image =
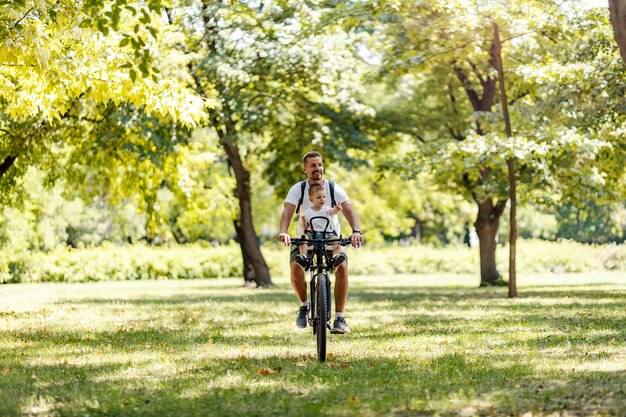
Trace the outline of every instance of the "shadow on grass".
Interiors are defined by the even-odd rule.
[[[578,304],[595,300],[605,300],[626,306],[626,290],[582,289],[573,290],[569,287],[565,290],[557,290],[553,287],[540,288],[536,287],[528,287],[520,291],[520,297],[513,299],[508,299],[506,295],[506,288],[464,288],[381,286],[369,286],[365,287],[353,286],[350,291],[350,297],[369,302],[384,301],[390,300],[401,304],[406,301],[432,303],[440,302],[493,301],[509,304],[517,300],[536,300],[541,304],[546,304],[545,299],[564,299],[562,307],[574,306]],[[172,305],[210,302],[227,303],[236,301],[243,302],[273,303],[280,302],[294,302],[295,296],[291,288],[266,289],[254,290],[242,288],[229,289],[235,293],[227,294],[219,294],[225,289],[208,286],[195,289],[193,293],[178,294],[169,296],[145,296],[138,298],[96,296],[84,297],[79,300],[71,299],[60,300],[57,304],[122,304],[131,303],[140,305],[147,304],[155,304]]]
[[[569,415],[589,415],[600,412],[604,415],[621,415],[625,410],[624,375],[616,372],[572,372],[560,375],[542,374],[529,365],[517,362],[495,367],[489,357],[481,358],[455,353],[418,361],[369,358],[354,360],[329,359],[328,363],[320,364],[306,355],[270,356],[260,358],[199,360],[192,366],[158,378],[143,377],[129,378],[124,372],[127,366],[123,360],[103,366],[40,366],[16,365],[12,370],[21,380],[22,392],[15,392],[0,379],[4,415],[18,415],[19,403],[48,403],[50,415],[131,416],[282,416],[391,415],[395,416],[430,415],[454,416],[462,412],[475,415],[521,415],[530,410],[536,414],[565,413]],[[10,401],[17,405],[11,413]]]
[[[349,353],[330,357],[328,362],[320,365],[314,358],[313,337],[274,329],[255,333],[250,331],[283,319],[274,314],[276,304],[295,304],[291,289],[251,291],[206,287],[190,293],[159,297],[137,294],[135,298],[107,297],[59,300],[57,307],[80,311],[99,308],[115,316],[117,307],[151,312],[157,323],[135,321],[131,313],[117,330],[82,331],[69,324],[61,330],[26,327],[0,335],[24,346],[17,351],[0,353],[0,367],[8,370],[0,376],[0,415],[183,416],[334,416],[385,415],[392,416],[437,415],[521,415],[530,410],[533,414],[604,415],[626,415],[626,376],[624,371],[563,369],[564,364],[612,360],[612,355],[601,351],[606,345],[626,351],[626,302],[623,291],[526,291],[520,300],[505,300],[503,290],[382,287],[357,287],[352,290],[354,315],[372,316],[348,337],[332,340],[330,352],[347,348]],[[433,336],[451,336],[477,349],[452,345],[426,354],[402,355],[388,349],[407,340],[414,344],[432,343]],[[562,364],[561,368],[541,368],[532,364],[543,355]],[[478,307],[486,313],[478,319],[468,320],[468,314]],[[489,352],[491,338],[504,340],[504,345]],[[376,319],[386,313],[393,321],[385,325]],[[2,318],[19,320],[30,318],[7,313]],[[520,330],[529,330],[526,337],[510,337]],[[191,324],[188,309],[200,311]],[[230,314],[245,309],[246,319]],[[249,352],[235,353],[243,345],[250,346]],[[201,349],[210,338],[213,348]],[[559,348],[553,356],[542,351]],[[306,346],[304,354],[293,346]],[[277,354],[279,345],[287,348]]]
[[[385,339],[439,335],[489,335],[516,322],[517,330],[528,330],[540,334],[531,339],[512,342],[517,345],[525,344],[534,349],[549,348],[565,344],[598,346],[613,341],[626,342],[626,316],[614,311],[626,311],[626,297],[624,292],[595,290],[560,291],[535,289],[514,300],[505,299],[502,289],[430,288],[368,287],[354,289],[351,293],[353,310],[352,315],[358,317],[360,313],[371,313],[370,307],[382,302],[385,306],[380,312],[391,316],[410,330],[403,329],[387,332],[379,327],[362,329],[351,337],[369,339],[384,335]],[[209,286],[194,293],[161,297],[140,297],[135,299],[105,298],[60,300],[58,304],[75,308],[89,308],[94,305],[130,309],[149,306],[155,318],[166,314],[175,315],[174,324],[178,329],[151,327],[141,323],[135,323],[139,328],[122,329],[112,333],[104,332],[91,335],[92,340],[85,340],[80,333],[60,337],[59,343],[83,343],[96,346],[114,340],[121,341],[126,347],[139,346],[156,337],[160,338],[164,334],[171,335],[161,342],[173,345],[204,343],[209,337],[218,342],[235,346],[242,343],[242,337],[236,334],[243,329],[266,325],[271,321],[292,320],[292,317],[268,317],[267,312],[273,310],[276,305],[294,305],[294,297],[291,290],[241,290],[233,294],[223,294]],[[181,323],[190,318],[184,307],[199,311],[195,325],[185,326]],[[469,315],[479,308],[487,312],[472,324]],[[227,320],[221,316],[247,312],[246,318]],[[36,333],[23,336],[32,342],[42,336]],[[372,315],[373,325],[378,316]],[[407,312],[408,307],[417,311]],[[238,331],[230,331],[236,325]]]

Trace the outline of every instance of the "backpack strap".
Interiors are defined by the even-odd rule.
[[[337,205],[336,203],[334,189],[334,183],[333,181],[329,181],[329,185],[331,197],[331,207],[335,207]]]
[[[303,201],[306,184],[307,181],[305,180],[300,183],[301,191],[301,193],[299,201],[295,212],[298,214],[300,214],[300,208]]]

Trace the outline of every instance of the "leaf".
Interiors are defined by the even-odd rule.
[[[91,26],[92,26],[93,22],[92,19],[88,18],[85,19],[80,22],[79,27],[82,28],[87,28]]]
[[[128,45],[130,42],[129,38],[127,37],[126,37],[122,39],[119,44],[120,47],[124,47]]]
[[[151,18],[149,14],[144,10],[142,10],[142,14],[143,14],[142,18],[139,19],[141,23],[147,24],[151,22]]]
[[[149,73],[148,66],[146,62],[142,62],[139,66],[139,69],[143,77],[148,77]]]
[[[135,82],[137,78],[137,72],[133,69],[131,69],[130,72],[130,77],[133,82]]]
[[[2,369],[2,373],[3,375],[7,375],[10,371],[11,370],[7,367],[6,367]]]
[[[101,18],[97,20],[96,24],[99,31],[104,35],[108,35],[109,31],[107,24],[108,23],[106,19]]]
[[[257,374],[260,375],[266,375],[274,373],[274,371],[270,369],[266,368],[264,368],[256,371]]]

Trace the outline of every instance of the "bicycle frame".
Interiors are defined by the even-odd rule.
[[[310,283],[311,305],[309,320],[309,324],[313,329],[313,334],[317,335],[318,349],[318,359],[324,362],[326,355],[326,330],[333,332],[329,322],[331,317],[332,307],[332,293],[329,272],[333,270],[330,252],[327,248],[328,245],[338,244],[342,246],[346,246],[351,243],[350,239],[340,237],[328,230],[330,222],[328,218],[316,216],[310,219],[311,224],[314,219],[321,219],[327,221],[323,231],[313,231],[313,238],[292,238],[292,245],[299,246],[303,244],[312,245],[311,254],[308,256],[312,263],[310,270]],[[320,304],[323,308],[317,308]]]

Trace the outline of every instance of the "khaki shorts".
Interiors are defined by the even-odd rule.
[[[290,264],[294,262],[295,262],[295,257],[298,253],[299,255],[299,247],[297,246],[293,246],[292,244],[290,252]],[[346,263],[348,259],[345,246],[342,246],[341,248],[341,252],[343,252],[346,256]]]

